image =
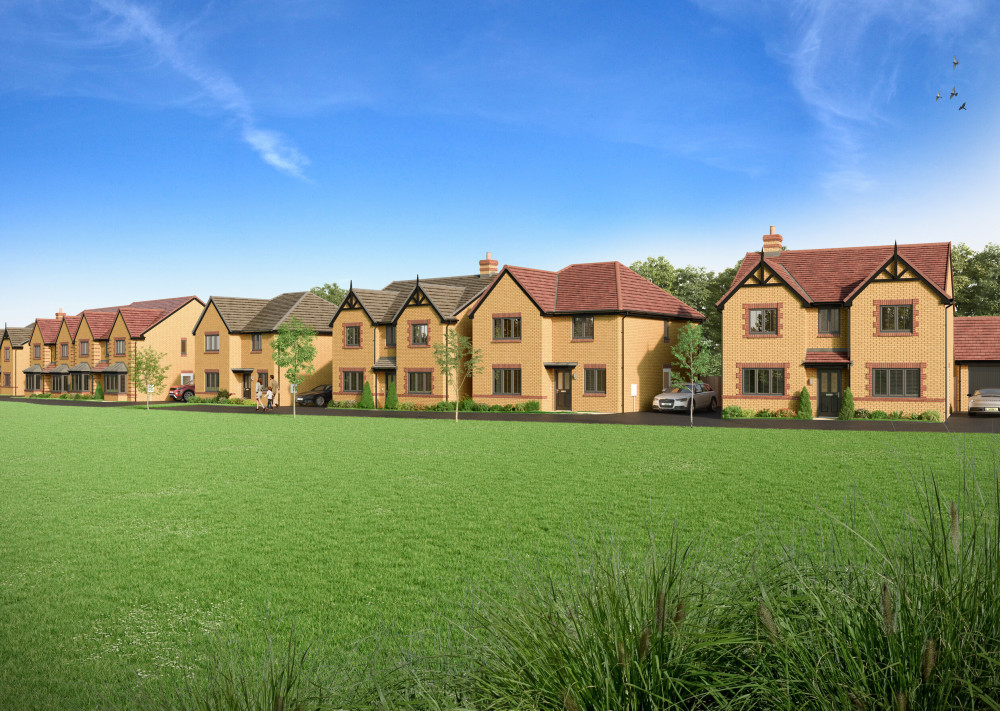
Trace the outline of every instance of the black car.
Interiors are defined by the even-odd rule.
[[[327,403],[331,400],[332,390],[332,385],[319,385],[308,391],[297,395],[296,402],[299,405],[314,405],[317,407],[325,407]]]

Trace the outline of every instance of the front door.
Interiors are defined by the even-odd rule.
[[[837,417],[840,411],[842,392],[842,371],[838,369],[821,370],[818,373],[819,382],[818,397],[818,416]]]
[[[252,399],[251,388],[251,381],[252,373],[243,373],[242,378],[243,395],[241,396],[245,399]]]
[[[393,370],[386,370],[385,373],[385,386],[386,392],[388,392],[389,386],[395,382],[396,378],[396,372]]]
[[[555,410],[572,410],[572,371],[567,369],[561,369],[556,371],[556,382],[555,405]]]

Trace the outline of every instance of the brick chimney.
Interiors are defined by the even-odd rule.
[[[64,319],[66,315],[62,309],[61,309],[55,314],[55,318],[60,320]]]
[[[782,235],[776,233],[776,229],[775,226],[770,226],[770,233],[763,236],[763,252],[766,257],[774,254],[780,253],[782,249]]]
[[[491,258],[491,253],[487,252],[486,258],[479,261],[480,273],[480,278],[493,278],[498,272],[498,261]]]

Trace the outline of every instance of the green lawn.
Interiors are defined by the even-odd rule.
[[[504,580],[509,556],[562,557],[570,550],[569,536],[609,525],[627,539],[643,540],[652,525],[667,527],[677,518],[686,529],[724,543],[761,526],[788,526],[822,506],[838,511],[855,492],[897,508],[910,488],[910,471],[931,468],[948,491],[961,481],[956,450],[988,450],[988,435],[965,435],[729,429],[326,417],[256,417],[235,411],[203,414],[165,409],[63,407],[0,402],[0,705],[6,708],[66,707],[125,694],[148,679],[169,678],[204,644],[206,635],[257,630],[268,617],[291,620],[307,635],[346,645],[387,626],[422,625],[436,600],[456,599],[474,583]]]

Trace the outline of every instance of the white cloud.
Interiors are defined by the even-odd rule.
[[[289,175],[302,178],[302,170],[310,162],[278,132],[259,127],[250,102],[241,88],[224,72],[200,62],[182,47],[178,35],[161,24],[151,10],[140,5],[122,0],[93,0],[96,5],[119,23],[103,26],[103,31],[118,41],[142,43],[151,48],[158,59],[198,86],[209,101],[231,115],[239,125],[242,139],[269,165]]]

